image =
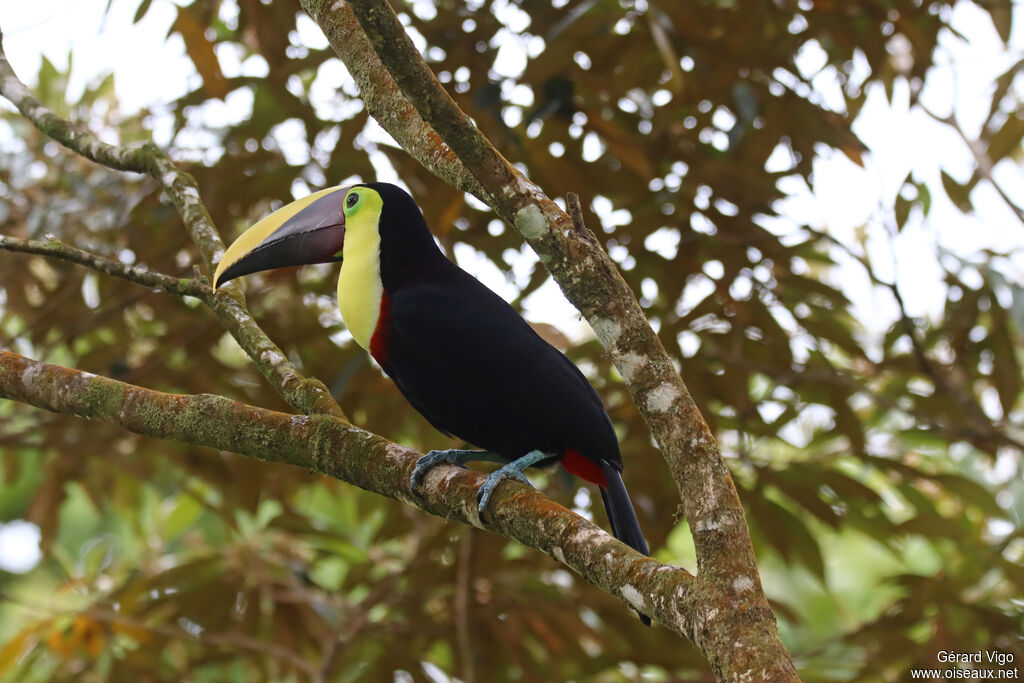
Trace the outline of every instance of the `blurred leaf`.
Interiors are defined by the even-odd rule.
[[[922,213],[926,217],[929,215],[931,207],[931,193],[927,185],[923,183],[915,183],[915,187],[918,193],[918,202],[922,209]]]
[[[0,676],[2,676],[15,666],[26,650],[30,645],[30,640],[35,639],[41,630],[46,627],[37,624],[26,627],[4,643],[2,648],[0,648]]]
[[[897,229],[901,231],[906,224],[912,204],[912,202],[901,196],[897,196],[895,202],[895,216]]]
[[[188,55],[203,80],[203,88],[210,96],[224,99],[231,89],[222,71],[212,43],[206,36],[205,29],[192,15],[192,7],[178,7],[177,18],[172,28],[181,35]]]
[[[958,496],[966,503],[976,506],[988,515],[998,519],[1006,516],[1006,512],[999,506],[991,492],[975,482],[965,477],[957,475],[938,475],[933,478],[946,489]]]
[[[744,497],[744,502],[748,504],[751,515],[748,518],[764,535],[775,549],[789,562],[796,562],[801,564],[817,576],[819,580],[824,581],[824,563],[817,542],[800,519],[782,506],[768,499],[755,495]]]
[[[132,23],[135,24],[142,20],[149,10],[152,4],[152,0],[142,0],[137,9],[133,17]]]
[[[966,186],[956,181],[943,169],[940,174],[944,190],[951,201],[956,205],[958,209],[966,213],[973,210],[969,192]]]
[[[1013,7],[1011,3],[1007,2],[990,2],[984,4],[985,9],[987,10],[994,26],[1000,37],[1005,44],[1009,44],[1012,31]]]
[[[183,493],[176,496],[174,505],[165,521],[166,526],[165,531],[168,540],[175,540],[193,525],[203,510],[202,505],[190,495]]]

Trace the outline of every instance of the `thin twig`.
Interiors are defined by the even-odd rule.
[[[566,199],[567,207],[575,229],[577,233],[586,234],[589,232],[586,226],[583,209],[579,195],[575,193],[566,193]]]
[[[1010,446],[1024,451],[1024,444],[1001,430],[988,419],[981,408],[966,389],[957,386],[943,369],[935,365],[929,357],[920,336],[918,326],[908,312],[900,289],[895,279],[891,282],[882,279],[875,272],[868,259],[831,235],[805,225],[804,230],[815,237],[832,245],[860,264],[872,283],[891,292],[899,312],[900,324],[909,340],[914,357],[922,372],[929,377],[940,392],[952,397],[962,409],[965,417],[972,422],[963,434],[944,426],[932,425],[933,431],[951,434],[951,440],[965,438],[973,442],[980,439]],[[926,423],[932,421],[927,416],[915,414],[915,418]],[[887,408],[910,412],[895,403]],[[881,398],[877,393],[872,395],[877,402]],[[895,252],[892,256],[895,270]],[[890,251],[893,246],[890,239]]]
[[[463,529],[459,542],[454,601],[455,623],[459,654],[461,680],[465,683],[475,683],[476,679],[474,653],[470,625],[471,617],[470,612],[472,604],[471,591],[474,528]]]
[[[998,182],[993,178],[993,171],[994,165],[981,141],[971,138],[961,126],[953,113],[946,117],[940,116],[918,101],[918,105],[924,113],[936,121],[947,125],[955,131],[965,144],[973,156],[977,165],[977,172],[980,177],[988,182],[1016,216],[1020,222],[1024,223],[1024,209],[1013,201]]]
[[[144,286],[179,295],[195,297],[209,304],[213,297],[213,291],[205,282],[190,278],[178,278],[128,265],[63,243],[58,240],[44,242],[22,239],[0,234],[0,250],[41,255],[70,262],[87,267],[102,273],[130,281]]]

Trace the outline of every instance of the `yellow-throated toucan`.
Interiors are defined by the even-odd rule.
[[[529,484],[522,472],[528,467],[559,462],[567,471],[599,486],[615,536],[645,555],[650,554],[620,475],[622,462],[613,426],[596,391],[568,358],[542,339],[505,301],[445,257],[435,242],[415,201],[401,188],[382,182],[326,189],[289,204],[252,226],[227,249],[214,274],[214,288],[242,275],[285,266],[342,261],[337,300],[343,319],[356,342],[371,354],[412,405],[436,428],[486,450],[432,451],[418,461],[411,482],[414,492],[434,464],[489,460],[503,464],[484,483],[477,498],[482,517],[497,483],[510,477]]]

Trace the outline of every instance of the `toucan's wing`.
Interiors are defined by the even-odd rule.
[[[541,338],[506,302],[460,269],[445,282],[402,287],[390,300],[394,340],[393,356],[385,367],[412,403],[436,426],[478,445],[515,458],[524,453],[505,453],[525,447],[529,441],[538,444],[529,448],[573,449],[594,462],[605,460],[621,470],[617,441],[609,419],[595,390],[571,361]]]

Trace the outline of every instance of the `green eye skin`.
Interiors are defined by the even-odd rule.
[[[346,213],[357,206],[360,196],[358,192],[354,191],[349,193],[345,200],[345,209]]]

